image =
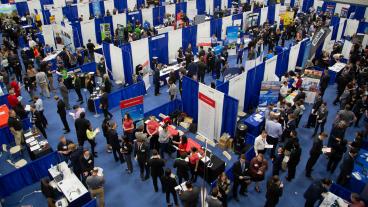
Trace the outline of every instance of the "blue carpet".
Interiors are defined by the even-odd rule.
[[[166,206],[165,195],[161,193],[154,193],[152,181],[148,180],[144,182],[139,179],[138,165],[134,162],[134,170],[133,174],[129,175],[125,173],[126,166],[115,163],[112,154],[105,153],[105,140],[102,134],[97,135],[97,145],[96,150],[99,156],[95,161],[95,165],[103,168],[106,180],[105,189],[105,199],[107,207],[118,206],[125,207]],[[303,193],[311,181],[304,176],[304,170],[312,142],[311,136],[314,130],[310,129],[300,128],[306,123],[310,110],[308,105],[298,130],[299,137],[303,151],[301,161],[297,169],[296,178],[290,183],[285,181],[284,193],[278,206],[283,207],[300,207],[304,204]],[[39,189],[39,184],[36,183],[6,198],[5,199],[4,206],[10,207],[24,205],[29,205],[37,207],[42,207],[47,206],[46,201],[40,193],[36,193],[21,200],[23,196]],[[49,123],[49,127],[45,130],[48,133],[50,145],[55,149],[59,138],[62,134],[62,125],[58,115],[56,113],[56,102],[52,99],[44,99],[45,113]],[[229,206],[239,207],[244,205],[258,207],[264,205],[265,199],[265,182],[262,182],[261,188],[263,193],[257,193],[253,190],[254,184],[249,185],[249,196],[240,198],[239,204],[233,200],[229,201]],[[160,105],[169,101],[169,97],[166,91],[168,86],[161,87],[161,95],[156,98],[153,94],[153,87],[150,88],[144,100],[144,110],[147,111],[155,108]],[[329,133],[338,108],[332,104],[336,89],[335,86],[330,86],[326,92],[325,99],[328,103],[329,111],[329,115],[325,130]],[[336,179],[338,171],[337,169],[334,175],[327,174],[325,169],[327,162],[325,157],[321,156],[314,168],[312,176],[316,178],[329,177]],[[93,113],[87,112],[87,117],[91,122],[94,127],[100,127],[103,119],[102,115],[97,118],[93,117]],[[68,116],[68,121],[72,132],[65,136],[77,143],[73,119]],[[118,132],[122,134],[120,110],[117,108],[112,111],[114,118],[119,124]],[[5,173],[14,169],[4,162],[4,155],[0,160],[0,173]],[[358,128],[348,128],[345,139],[352,140]],[[73,90],[70,94],[71,105],[78,104],[72,100],[77,100],[77,96]],[[271,175],[272,163],[270,161],[266,179]],[[237,158],[233,155],[233,159],[226,164],[228,169]],[[223,159],[220,149],[211,149]],[[235,65],[235,57],[229,57],[230,65]],[[208,75],[204,81],[208,84],[213,80]],[[27,93],[23,90],[23,95],[26,101],[29,98]],[[167,163],[168,167],[172,168],[172,161],[170,158]],[[284,181],[286,174],[282,173],[280,176]],[[203,184],[200,178],[196,183],[199,185]],[[84,147],[89,148],[89,144],[87,142]]]

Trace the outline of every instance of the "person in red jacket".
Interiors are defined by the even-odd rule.
[[[14,93],[14,89],[13,88],[9,90],[9,94],[7,98],[8,100],[9,105],[13,108],[15,108],[19,103],[19,101],[15,92]]]
[[[11,82],[10,83],[10,87],[13,88],[15,93],[17,97],[21,95],[20,88],[18,82],[17,82],[15,77],[13,77]]]

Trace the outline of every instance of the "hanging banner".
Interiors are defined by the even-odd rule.
[[[143,96],[139,96],[129,99],[120,101],[120,107],[122,116],[123,118],[125,114],[128,113],[136,124],[137,126],[141,124],[143,124],[144,113],[143,102],[144,99]]]
[[[323,43],[326,37],[331,31],[328,27],[324,27],[324,28],[319,29],[314,35],[312,39],[310,52],[309,54],[309,58],[313,57],[315,54],[320,45]]]
[[[95,17],[97,16],[101,16],[100,0],[92,0],[92,3],[93,13]]]
[[[109,23],[102,23],[101,25],[100,23],[101,36],[102,40],[105,40],[107,38],[110,40],[112,40],[111,34],[110,25]]]

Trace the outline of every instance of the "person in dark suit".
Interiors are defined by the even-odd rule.
[[[215,61],[214,68],[214,74],[215,72],[216,79],[220,79],[222,64],[221,55],[219,54],[216,59]]]
[[[83,104],[84,103],[82,94],[81,93],[82,84],[81,81],[80,77],[76,74],[73,75],[74,81],[74,86],[75,92],[76,92],[78,96],[78,101],[81,103],[79,104]]]
[[[264,207],[275,207],[279,201],[279,199],[282,195],[283,191],[283,184],[280,179],[278,175],[275,175],[271,177],[272,178],[268,181],[267,185],[266,198],[266,202]]]
[[[318,201],[322,201],[323,197],[322,194],[327,192],[332,183],[333,182],[329,179],[321,179],[323,180],[319,180],[312,183],[305,192],[304,195],[305,201],[306,199],[305,206],[306,207],[314,207],[314,204]]]
[[[155,192],[158,192],[157,179],[159,178],[162,185],[162,192],[165,192],[164,186],[162,181],[162,177],[164,172],[163,168],[165,165],[165,161],[162,159],[161,158],[157,150],[153,149],[155,150],[152,150],[152,156],[148,162],[148,166],[149,164],[152,179]]]
[[[119,159],[122,164],[124,161],[123,157],[120,151],[120,147],[121,148],[119,136],[116,130],[117,126],[116,122],[112,121],[111,121],[109,125],[110,125],[110,128],[107,133],[108,139],[110,143],[112,149],[112,153],[114,157],[116,163],[117,161],[118,163]]]
[[[62,130],[65,130],[64,134],[66,134],[70,132],[70,130],[66,117],[66,107],[64,102],[57,96],[54,97],[55,101],[57,101],[57,113],[59,114],[60,118],[61,119],[64,126],[64,129]]]
[[[290,157],[288,163],[287,161],[288,173],[286,180],[290,181],[295,178],[296,166],[299,164],[302,151],[302,150],[300,147],[300,145],[297,139],[294,139],[294,140],[289,151],[290,151]]]
[[[330,79],[330,77],[328,73],[328,69],[327,71],[326,69],[321,77],[319,85],[321,94],[322,98],[323,96],[325,91],[328,86]]]
[[[33,103],[30,108],[31,116],[31,123],[41,132],[43,136],[47,139],[47,135],[42,122],[42,117],[39,111],[37,111],[35,106]]]
[[[199,200],[200,192],[200,188],[193,186],[193,185],[191,181],[187,181],[185,184],[185,185],[187,189],[186,191],[179,191],[179,197],[184,207],[197,207]]]
[[[67,87],[65,86],[63,78],[59,78],[58,81],[59,79],[59,87],[60,93],[66,106],[67,111],[68,110],[70,109],[69,100],[69,92]]]
[[[202,56],[201,55],[200,60],[197,64],[198,72],[197,70],[198,81],[202,83],[204,83],[204,79],[206,71],[207,71],[207,67],[205,63],[204,62],[204,57]]]
[[[170,169],[166,167],[164,176],[162,176],[162,184],[164,191],[165,189],[166,197],[166,201],[168,206],[171,206],[170,197],[170,193],[172,194],[174,201],[175,206],[178,207],[178,201],[177,194],[175,188],[178,185],[174,175],[172,174]]]
[[[84,143],[87,139],[87,137],[86,132],[90,124],[89,120],[85,119],[85,113],[83,112],[81,112],[79,118],[78,117],[75,121],[75,126],[78,142],[79,146],[82,147],[83,147]]]
[[[279,147],[278,150],[277,154],[274,160],[273,161],[273,171],[272,169],[273,175],[279,175],[279,170],[280,172],[282,162],[284,158],[284,152],[282,147]]]
[[[337,179],[337,183],[343,186],[345,186],[351,176],[351,174],[354,168],[355,160],[356,155],[357,157],[358,151],[355,149],[351,149],[350,151],[345,158],[340,166],[340,173]]]
[[[186,153],[182,153],[179,158],[177,158],[174,162],[173,167],[177,169],[176,171],[176,175],[177,173],[179,183],[181,184],[183,179],[185,180],[183,181],[188,181],[189,179],[189,174],[190,168],[188,162],[186,161],[185,160],[187,156],[187,154]]]
[[[140,176],[143,181],[149,179],[149,168],[148,164],[149,156],[149,147],[145,142],[145,140],[138,138],[136,144],[135,142],[134,151],[134,156],[136,159],[138,163],[140,170]]]
[[[291,114],[287,115],[287,120],[285,120],[286,122],[285,128],[282,135],[282,142],[284,142],[286,137],[288,137],[291,131],[295,131],[297,125],[296,118],[294,114]]]
[[[179,91],[181,96],[182,94],[182,90],[183,88],[182,87],[183,79],[186,74],[186,70],[185,69],[181,69],[180,71],[179,69]]]
[[[214,187],[211,192],[211,194],[206,197],[206,202],[208,205],[208,207],[223,207],[223,205],[219,198],[219,189],[216,187]]]
[[[332,142],[331,147],[331,151],[327,165],[327,171],[328,171],[332,174],[333,174],[338,164],[341,160],[343,156],[347,149],[346,147],[347,141],[336,136],[335,141]]]
[[[159,68],[155,67],[154,66],[153,75],[153,79],[154,89],[155,93],[154,91],[155,96],[158,96],[160,93],[160,72]]]
[[[103,94],[100,99],[100,107],[104,114],[105,119],[106,118],[110,118],[110,120],[113,116],[108,110],[109,105],[108,104],[108,94],[105,90],[103,93]]]
[[[232,170],[234,177],[234,182],[232,192],[233,190],[233,196],[236,201],[239,202],[238,195],[238,188],[240,184],[240,194],[244,196],[247,196],[246,191],[247,193],[247,187],[250,183],[249,170],[249,163],[246,159],[245,155],[243,153],[240,157],[239,161],[235,162],[233,166]]]
[[[80,165],[80,159],[83,154],[83,149],[81,148],[77,148],[77,146],[73,143],[69,145],[68,146],[69,151],[70,149],[70,154],[69,158],[70,160],[70,164],[72,167],[74,173],[80,180],[82,172]]]
[[[322,153],[323,144],[323,140],[328,136],[323,132],[318,135],[318,136],[314,141],[313,145],[309,153],[310,155],[310,156],[307,162],[305,170],[306,170],[306,177],[311,178],[311,173],[313,169],[313,167],[317,161],[319,157]]]
[[[84,148],[83,153],[79,160],[80,167],[82,174],[82,181],[85,185],[85,181],[88,176],[90,176],[92,171],[94,167],[94,158],[86,148],[85,150]]]
[[[123,139],[122,146],[120,150],[120,151],[122,154],[127,165],[127,169],[126,170],[128,174],[131,174],[133,171],[133,167],[131,158],[132,150],[132,144],[130,140],[127,136],[124,136]]]
[[[321,96],[321,93],[319,93],[315,99],[315,101],[312,107],[311,113],[310,114],[308,118],[307,124],[306,124],[305,128],[309,128],[313,126],[315,126],[316,122],[317,114],[319,108],[323,102],[323,100]]]

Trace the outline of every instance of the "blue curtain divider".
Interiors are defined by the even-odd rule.
[[[221,39],[222,25],[222,19],[220,18],[218,19],[211,19],[210,24],[210,35],[212,36],[214,33],[219,41]]]
[[[213,0],[213,7],[211,7],[209,8],[220,9],[221,7],[221,0]]]
[[[268,8],[267,18],[270,24],[273,24],[275,20],[275,12],[276,6],[274,5],[269,5]]]
[[[236,125],[237,121],[238,107],[239,102],[238,100],[227,95],[225,95],[224,98],[223,112],[221,113],[223,114],[222,119],[222,123],[221,134],[226,133],[227,133],[232,137],[236,136],[235,135]]]
[[[199,15],[202,15],[206,13],[205,9],[206,7],[205,2],[206,4],[205,0],[196,0],[196,5],[197,11]]]
[[[183,111],[188,115],[194,119],[196,122],[198,118],[198,98],[199,86],[197,82],[185,76],[183,79],[182,87],[183,89],[182,93]]]
[[[334,27],[333,28],[331,38],[332,40],[336,40],[338,29],[340,18],[336,16],[333,16],[331,19],[330,25]]]
[[[112,68],[111,61],[111,57],[110,52],[109,43],[103,42],[102,47],[103,45],[102,50],[103,48],[103,54],[105,58],[105,62],[108,69],[111,70]],[[111,73],[108,74],[111,75]]]
[[[226,82],[218,84],[216,84],[216,90],[217,90],[224,93],[224,94],[228,95],[229,87],[229,81]]]
[[[22,17],[23,16],[25,16],[28,11],[29,13],[29,10],[27,2],[26,1],[24,2],[18,2],[14,5],[16,5],[17,12],[18,10],[18,15]]]
[[[131,45],[129,44],[125,44],[121,46],[123,58],[124,68],[124,72],[125,82],[129,84],[133,84],[133,76],[132,78],[133,72],[134,70],[132,69],[136,66],[133,66],[132,54],[131,49]]]
[[[368,22],[360,22],[357,30],[357,33],[368,33]]]
[[[108,95],[109,110],[119,106],[121,100],[124,100],[143,95],[147,94],[146,93],[145,85],[143,81],[141,81],[137,83],[124,88],[122,88],[113,92]],[[95,105],[97,110],[97,113],[102,113],[102,110],[98,107],[100,104],[100,99],[96,99],[95,101]]]
[[[49,154],[32,162],[31,162],[24,166],[0,177],[0,197],[3,198],[10,195],[15,192],[20,190],[25,187],[40,181],[44,177],[48,176],[48,170],[51,165],[56,165],[62,161],[61,157],[58,152],[53,152]]]
[[[64,6],[66,7],[62,7],[62,12],[65,17],[71,22],[77,21],[78,19],[78,11],[77,6]]]
[[[183,38],[182,39],[182,46],[184,50],[189,46],[187,45],[191,44],[192,48],[192,52],[195,54],[196,54],[198,49],[197,49],[196,45],[197,39],[197,25],[193,25],[195,26],[187,27],[183,28],[182,31],[182,37],[185,37]]]
[[[158,57],[158,60],[160,63],[167,64],[169,63],[168,52],[168,34],[166,33],[153,37],[149,38],[149,54],[151,62],[153,58],[154,57]],[[153,65],[152,62],[151,65]]]
[[[153,22],[153,26],[157,26],[163,24],[163,20],[165,16],[165,8],[164,6],[160,6],[158,7],[154,7],[152,10]]]
[[[154,116],[158,117],[159,114],[162,113],[166,115],[168,115],[177,110],[183,111],[182,110],[183,108],[182,101],[178,99],[174,99],[176,100],[171,101],[160,106],[156,108],[144,113],[145,118],[146,117],[150,116]]]
[[[136,12],[131,12],[127,13],[127,23],[130,22],[134,25],[136,20],[137,20],[142,23],[142,15],[141,11],[134,11]]]
[[[8,94],[7,94],[5,95],[0,96],[0,105],[4,105],[5,104],[9,107],[11,106],[9,105],[7,97],[8,97]]]
[[[246,92],[245,96],[244,109],[245,111],[249,110],[258,106],[259,97],[261,85],[264,75],[265,69],[265,65],[266,64],[262,63],[261,64],[252,69],[249,70],[247,74],[246,87]]]
[[[181,11],[186,14],[187,12],[187,2],[179,2],[181,3],[177,3],[176,6],[176,14],[177,14]]]
[[[101,31],[100,24],[103,23],[103,19],[99,18],[95,18],[95,28],[96,40],[98,44],[101,44],[102,42]],[[86,42],[85,44],[87,44]]]

